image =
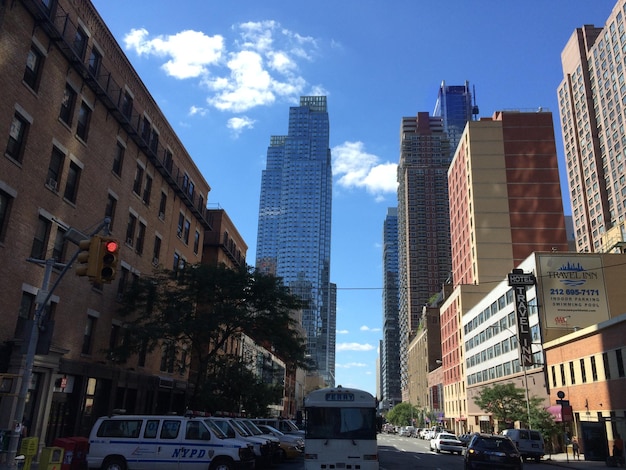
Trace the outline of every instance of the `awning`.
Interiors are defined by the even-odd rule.
[[[555,422],[559,423],[564,422],[573,422],[573,408],[569,405],[553,405],[546,408],[546,410],[553,415]]]

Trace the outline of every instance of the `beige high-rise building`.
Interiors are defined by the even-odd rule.
[[[626,134],[624,128],[626,89],[626,78],[624,74],[623,51],[626,47],[625,0],[619,0],[614,7],[603,28],[590,25],[585,25],[575,30],[562,52],[561,57],[564,78],[558,88],[559,107],[568,181],[577,251],[594,252],[609,251],[612,247],[603,242],[603,236],[607,231],[623,222],[626,216],[626,185],[625,166]]]
[[[536,112],[497,111],[492,117],[468,122],[448,172],[451,230],[452,270],[455,289],[440,308],[445,423],[459,433],[466,430],[467,411],[465,358],[463,344],[463,315],[472,308],[499,282],[532,252],[567,252],[568,248],[559,179],[552,113],[540,110]]]

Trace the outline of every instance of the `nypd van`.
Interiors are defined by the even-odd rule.
[[[253,469],[255,465],[255,454],[247,441],[227,437],[218,427],[203,419],[178,416],[142,416],[119,415],[98,418],[91,431],[89,438],[89,451],[86,459],[89,469],[114,470],[169,470],[179,468],[187,470],[236,470]]]

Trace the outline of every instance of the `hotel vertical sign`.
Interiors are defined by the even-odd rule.
[[[524,367],[533,365],[532,346],[532,337],[529,319],[529,312],[526,291],[527,287],[535,285],[536,280],[532,273],[525,273],[519,269],[514,269],[508,276],[508,285],[513,288],[517,326],[518,347],[520,360],[520,365]]]

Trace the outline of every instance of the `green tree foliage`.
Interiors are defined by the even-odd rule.
[[[403,402],[396,405],[388,412],[386,416],[386,420],[390,423],[397,426],[407,426],[412,425],[412,419],[417,421],[420,415],[420,410],[413,405],[407,402]]]
[[[477,406],[484,411],[492,414],[495,421],[504,422],[525,421],[526,409],[525,391],[516,387],[513,383],[508,383],[504,384],[496,384],[491,387],[486,387],[482,389],[474,401]]]
[[[491,413],[495,421],[510,423],[517,421],[530,428],[541,432],[548,447],[551,441],[551,436],[559,432],[559,425],[555,422],[553,416],[543,407],[543,400],[537,397],[530,397],[528,409],[526,405],[525,390],[517,387],[511,383],[497,384],[491,387],[483,388],[479,394],[474,400],[476,405],[486,412]]]
[[[232,269],[222,265],[217,267],[200,264],[187,266],[176,272],[165,270],[157,271],[153,275],[138,277],[125,293],[123,304],[119,312],[124,321],[125,339],[109,352],[119,360],[124,360],[134,354],[142,354],[156,350],[166,351],[167,361],[166,368],[171,371],[184,371],[192,364],[189,379],[193,392],[188,406],[195,407],[207,402],[206,395],[209,389],[206,385],[210,373],[215,373],[213,366],[220,363],[223,352],[230,341],[242,332],[273,351],[290,367],[307,367],[305,340],[295,330],[296,322],[293,313],[302,307],[302,302],[285,287],[279,278],[261,273],[251,268]],[[251,387],[251,383],[240,368],[242,382],[239,387]],[[238,399],[242,394],[233,392],[231,383],[231,393]]]

